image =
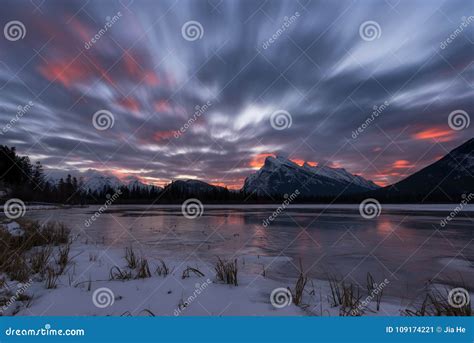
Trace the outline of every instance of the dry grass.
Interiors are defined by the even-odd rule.
[[[59,275],[60,274],[56,273],[54,269],[50,267],[47,267],[46,269],[45,282],[45,287],[48,289],[53,289],[57,287],[57,283]]]
[[[43,275],[47,266],[53,251],[52,247],[50,246],[45,246],[47,247],[42,247],[40,248],[35,252],[31,255],[29,260],[31,269],[33,273],[38,273]]]
[[[355,286],[351,283],[352,284],[345,284],[344,281],[341,285],[342,289],[342,302],[340,310],[340,315],[345,316],[360,315],[359,307],[362,296],[360,290],[359,286]]]
[[[307,282],[308,280],[307,276],[302,273],[300,273],[299,277],[295,286],[295,289],[293,293],[292,291],[292,295],[293,303],[298,306],[302,304],[303,293]]]
[[[23,282],[29,279],[29,275],[37,273],[43,274],[44,273],[51,254],[51,246],[57,246],[63,244],[67,244],[69,240],[69,230],[61,223],[51,222],[41,226],[38,221],[19,220],[18,222],[25,233],[21,236],[13,236],[5,230],[0,230],[0,240],[4,243],[0,255],[0,273],[6,273],[11,279]],[[32,254],[30,250],[35,247],[43,247]]]
[[[70,245],[69,243],[64,246],[59,248],[58,255],[57,263],[59,267],[59,269],[58,274],[62,274],[70,260],[69,259]]]
[[[132,247],[128,248],[125,248],[125,258],[127,262],[127,266],[131,269],[135,269],[138,265],[138,260],[136,255]]]
[[[147,309],[143,309],[143,310],[139,312],[139,316],[141,313],[145,313],[149,315],[148,316],[156,317],[155,316],[155,315],[151,310]]]
[[[196,268],[193,268],[188,266],[183,272],[182,275],[182,279],[189,278],[191,275],[191,273],[199,277],[203,277],[206,275]]]
[[[368,294],[374,297],[376,305],[376,310],[378,311],[380,310],[380,306],[383,295],[383,287],[378,289],[377,288],[377,284],[374,280],[374,279],[370,273],[367,273],[367,290]]]
[[[354,286],[353,284],[339,281],[335,276],[329,276],[328,279],[331,291],[330,298],[331,305],[334,307],[340,306],[340,316],[360,315],[362,313],[359,309],[360,302],[362,298],[362,295],[358,286]]]
[[[410,309],[405,309],[403,313],[408,316],[472,316],[473,314],[470,301],[460,308],[451,306],[448,301],[449,296],[448,296],[450,289],[448,288],[443,289],[445,290],[433,289],[427,292],[424,299],[421,303],[418,308]],[[462,287],[466,289],[468,288]]]
[[[330,297],[330,302],[331,306],[336,307],[341,305],[342,303],[342,294],[341,290],[339,286],[339,282],[336,277],[332,275],[328,275],[328,280],[331,292]]]
[[[136,269],[137,271],[137,273],[135,277],[136,279],[143,278],[147,278],[151,277],[151,274],[149,266],[147,259],[142,257],[138,260],[138,264]]]
[[[110,269],[110,273],[109,274],[110,280],[128,280],[132,279],[132,275],[131,271],[122,270],[117,266],[115,266]]]
[[[170,269],[163,260],[159,259],[159,264],[156,269],[155,272],[158,276],[163,276],[165,277],[169,275],[171,271]]]
[[[237,279],[238,270],[237,259],[234,259],[234,261],[230,261],[222,260],[219,256],[215,266],[216,276],[218,280],[227,283],[225,284],[230,284],[236,286],[238,285],[238,277]]]
[[[92,262],[96,262],[98,258],[98,255],[95,253],[89,253],[89,261]]]
[[[31,269],[26,262],[23,256],[16,255],[12,257],[12,258],[7,265],[5,271],[12,280],[16,280],[20,282],[25,282],[30,279],[30,274],[32,274]]]

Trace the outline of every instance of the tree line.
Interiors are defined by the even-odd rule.
[[[28,156],[21,156],[17,154],[15,147],[11,147],[0,145],[0,190],[8,194],[8,198],[18,198],[24,201],[35,202],[40,202],[57,203],[74,205],[81,204],[102,203],[115,193],[118,190],[105,186],[101,189],[97,190],[86,189],[84,185],[84,179],[81,177],[78,178],[69,174],[57,182],[52,182],[46,179],[45,173],[41,162],[32,163]],[[120,186],[121,195],[120,200],[124,202],[150,202],[158,197],[160,189],[154,186],[146,187],[138,187],[137,184],[133,187]]]

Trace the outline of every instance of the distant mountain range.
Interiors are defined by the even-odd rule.
[[[83,182],[82,188],[86,191],[93,193],[96,192],[101,191],[105,188],[117,189],[124,186],[131,190],[136,189],[148,189],[152,187],[157,187],[160,191],[163,188],[150,185],[143,183],[136,177],[132,175],[128,176],[122,180],[112,175],[107,175],[96,170],[90,169],[82,173],[75,175],[78,178],[82,178]],[[53,176],[48,179],[53,184],[57,184],[61,177],[57,176]],[[61,178],[65,179],[65,175]]]
[[[223,187],[212,185],[199,180],[177,180],[158,190],[178,196],[186,196],[222,198],[224,194],[233,194],[240,193],[245,195],[266,198],[279,197],[299,191],[300,197],[313,199],[333,197],[342,200],[374,197],[386,201],[427,201],[434,200],[451,201],[458,200],[460,195],[470,192],[474,192],[474,137],[458,147],[436,162],[426,167],[396,184],[381,188],[373,182],[358,175],[354,175],[342,168],[332,168],[328,166],[312,166],[306,163],[301,166],[290,160],[279,156],[266,158],[263,166],[257,171],[246,178],[241,191],[230,191]],[[84,177],[84,188],[92,192],[108,187],[115,188],[126,186],[131,189],[135,187],[142,189],[153,186],[144,184],[136,177],[130,176],[121,181],[117,177],[103,174],[92,169],[80,175]]]

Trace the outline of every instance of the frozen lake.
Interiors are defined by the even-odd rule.
[[[246,267],[260,274],[265,266],[268,277],[278,280],[297,277],[298,271],[298,259],[302,260],[305,272],[314,278],[327,279],[328,273],[365,287],[367,271],[371,273],[378,282],[386,278],[391,282],[383,293],[411,300],[423,291],[428,281],[459,285],[462,279],[468,288],[474,289],[474,247],[472,243],[474,236],[474,208],[469,206],[444,228],[439,223],[455,205],[400,205],[384,206],[381,215],[373,219],[361,218],[356,205],[341,205],[328,207],[324,205],[291,206],[282,213],[266,228],[262,224],[271,214],[276,206],[271,205],[221,206],[205,206],[202,216],[194,219],[187,219],[182,215],[180,206],[112,206],[87,228],[84,223],[99,207],[45,210],[28,210],[27,217],[40,220],[55,220],[65,222],[82,241],[102,243],[106,246],[123,247],[133,244],[134,248],[141,250],[144,255],[155,258],[177,258],[182,260],[212,262],[219,256],[228,258],[235,257],[246,261]]]

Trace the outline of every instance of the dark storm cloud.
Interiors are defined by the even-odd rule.
[[[196,177],[212,182],[237,186],[268,154],[280,153],[296,160],[305,160],[345,167],[383,184],[395,181],[431,162],[472,135],[468,130],[454,131],[448,127],[448,114],[459,108],[473,114],[473,9],[464,1],[244,1],[48,1],[38,4],[26,1],[5,1],[0,17],[2,25],[18,19],[26,26],[26,38],[16,41],[0,38],[0,126],[5,127],[17,114],[19,106],[34,104],[1,135],[2,144],[16,145],[19,151],[42,161],[51,169],[111,169],[120,176],[134,172],[154,183],[182,177]],[[113,112],[114,126],[100,132],[92,124],[92,117],[99,109]],[[279,109],[291,113],[292,126],[284,130],[275,130],[270,124],[270,115]],[[369,41],[362,39],[358,28],[366,21],[374,21],[381,27],[380,37]],[[203,28],[202,39],[188,41],[182,35],[182,26],[189,21],[197,21]],[[354,140],[353,132],[387,101],[388,105]],[[113,25],[101,31],[110,20]]]

